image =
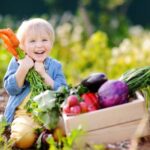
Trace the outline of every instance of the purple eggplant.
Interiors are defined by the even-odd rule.
[[[104,108],[109,107],[122,104],[128,102],[128,92],[129,94],[128,86],[125,82],[117,80],[110,80],[106,82],[99,88],[98,93],[98,98],[100,103],[103,109]]]
[[[108,80],[106,75],[103,73],[93,73],[91,74],[87,77],[81,81],[81,84],[85,87],[87,87],[89,91],[93,92],[97,92],[99,88],[102,84]]]

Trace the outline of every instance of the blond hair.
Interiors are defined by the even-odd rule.
[[[46,32],[50,37],[52,43],[50,44],[53,44],[55,39],[54,29],[53,28],[51,24],[47,21],[43,19],[39,18],[34,18],[29,20],[23,21],[23,22],[18,29],[17,34],[16,34],[18,39],[19,39],[21,45],[22,45],[25,39],[28,35],[27,33],[30,31],[35,30],[33,31],[39,32],[39,30],[43,30],[46,31]]]

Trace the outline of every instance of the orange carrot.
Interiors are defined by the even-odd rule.
[[[0,36],[3,40],[8,50],[12,55],[13,53],[13,57],[14,55],[17,59],[18,57],[18,55],[16,50],[13,46],[9,39],[6,35],[0,33]]]
[[[6,46],[7,45],[11,47],[13,47],[12,43],[10,41],[7,36],[1,33],[0,32],[0,36],[3,40]]]
[[[0,33],[5,34],[8,38],[12,44],[13,46],[13,47],[17,48],[19,45],[19,41],[16,36],[14,32],[9,28],[5,29],[0,29]]]

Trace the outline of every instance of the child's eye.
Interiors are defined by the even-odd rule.
[[[49,40],[45,39],[42,39],[43,42],[44,40],[44,42]]]
[[[30,43],[34,43],[36,41],[34,40],[30,40]]]

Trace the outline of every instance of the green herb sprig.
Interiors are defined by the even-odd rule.
[[[43,79],[39,74],[34,68],[31,68],[27,74],[26,79],[29,83],[30,84],[31,92],[30,98],[25,107],[26,108],[28,112],[32,112],[33,110],[33,103],[32,105],[33,97],[35,97],[37,95],[41,94],[40,93],[50,89],[50,86],[46,85],[44,81],[43,80]],[[24,51],[19,48],[16,49],[18,54],[19,59],[23,59],[25,56],[25,55]]]

